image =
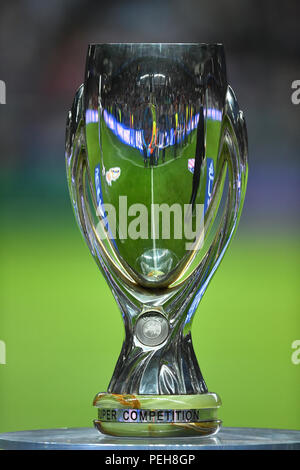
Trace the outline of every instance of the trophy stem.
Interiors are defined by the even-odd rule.
[[[190,332],[184,335],[182,325],[179,321],[171,326],[166,319],[162,320],[160,313],[152,311],[140,316],[131,329],[125,320],[126,337],[112,378],[107,393],[99,393],[94,400],[94,404],[98,409],[98,418],[93,422],[98,430],[106,434],[118,436],[172,436],[211,435],[217,432],[222,422],[217,418],[217,411],[221,404],[220,398],[216,394],[208,392],[194,352]],[[141,342],[147,340],[143,335],[148,333],[151,326],[156,331],[155,321],[161,326],[159,335],[156,340],[153,335],[148,337],[148,342],[153,344],[147,346]],[[167,335],[160,345],[154,344],[163,338],[163,334]]]
[[[176,332],[176,326],[173,332],[171,331],[163,345],[150,347],[144,345],[139,342],[136,334],[132,334],[127,330],[126,337],[110,383],[108,389],[108,393],[119,394],[137,394],[142,395],[146,394],[157,395],[171,394],[172,395],[200,394],[207,393],[207,387],[204,380],[194,351],[190,332],[184,336],[182,331]],[[134,329],[138,331],[138,326]]]

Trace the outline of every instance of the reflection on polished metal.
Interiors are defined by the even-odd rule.
[[[67,119],[66,150],[67,175],[72,204],[79,226],[91,252],[108,283],[121,310],[125,327],[125,341],[107,392],[98,394],[93,402],[100,412],[95,424],[104,433],[127,436],[206,435],[215,433],[220,427],[217,410],[221,403],[218,395],[208,392],[193,349],[190,329],[194,313],[236,230],[243,204],[247,181],[247,138],[245,122],[232,89],[227,84],[224,50],[221,44],[136,44],[92,44],[88,49],[85,82],[78,90]]]

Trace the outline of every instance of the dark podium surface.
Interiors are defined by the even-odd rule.
[[[36,450],[40,449],[49,450],[65,449],[74,450],[108,450],[112,451],[123,450],[179,450],[230,450],[273,449],[300,450],[300,431],[256,428],[229,428],[224,427],[216,435],[209,438],[202,437],[168,438],[136,438],[112,437],[101,434],[93,428],[65,428],[12,432],[0,434],[0,449],[4,450],[13,449],[19,449]]]

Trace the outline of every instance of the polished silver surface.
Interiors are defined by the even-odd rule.
[[[227,82],[224,48],[221,44],[100,44],[89,46],[84,84],[77,91],[67,122],[66,147],[66,163],[69,188],[74,212],[81,231],[96,262],[107,281],[121,310],[125,327],[125,340],[108,391],[119,394],[191,394],[206,393],[207,389],[194,352],[190,331],[193,315],[236,230],[243,205],[247,181],[247,135],[244,117],[233,91]],[[167,204],[178,216],[169,236],[165,226],[157,235],[157,223],[155,208]],[[168,324],[155,339],[155,323],[148,329],[148,337],[141,327],[141,316],[152,310],[158,311]],[[129,237],[132,218],[139,210],[141,215],[146,208],[149,220],[139,225],[136,219],[134,227],[141,232]],[[203,229],[179,234],[179,229],[190,227],[197,221],[198,214],[203,224]],[[117,216],[112,220],[110,212]]]
[[[0,449],[37,449],[101,450],[108,450],[112,451],[125,450],[148,450],[152,451],[161,450],[255,450],[276,450],[280,449],[289,450],[300,450],[300,431],[273,429],[249,428],[222,428],[217,435],[209,438],[197,437],[175,438],[119,438],[105,436],[92,428],[62,428],[60,429],[40,430],[5,433],[0,435]]]
[[[164,342],[168,335],[169,330],[168,323],[164,316],[159,313],[153,312],[149,312],[139,317],[135,327],[135,334],[137,338],[143,345],[148,346],[157,346]]]
[[[110,408],[98,408],[98,419],[105,422],[114,422],[137,423],[190,423],[205,422],[216,419],[216,408],[208,409],[210,408],[204,409],[157,409],[153,410],[149,409],[122,409],[118,408],[114,409]]]

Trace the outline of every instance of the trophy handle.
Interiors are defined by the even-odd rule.
[[[117,286],[120,280],[130,288],[138,289],[136,282],[131,275],[132,271],[126,264],[127,271],[117,262],[109,239],[106,240],[109,246],[106,247],[104,241],[100,240],[93,217],[91,213],[87,187],[86,175],[89,171],[86,160],[86,143],[84,129],[84,85],[82,84],[78,89],[75,95],[71,109],[68,114],[67,118],[66,133],[65,154],[66,168],[68,184],[72,205],[77,222],[81,232],[99,268],[104,276],[112,287],[118,289]],[[90,190],[90,196],[94,207],[97,207],[93,192]],[[103,226],[102,218],[100,216],[100,225]]]
[[[214,215],[218,209],[222,187],[222,182],[224,178],[227,164],[229,180],[229,186],[226,204],[218,229],[212,243],[200,262],[197,258],[198,254],[194,253],[193,261],[196,260],[196,266],[184,279],[170,286],[179,288],[178,292],[170,301],[165,310],[172,316],[171,311],[176,317],[180,316],[184,319],[185,331],[189,332],[191,320],[196,309],[224,255],[236,230],[243,206],[247,183],[248,171],[248,146],[246,126],[243,113],[240,109],[232,88],[228,86],[225,99],[224,114],[222,124],[218,158],[219,164],[219,172],[214,184],[211,202],[205,217],[205,234],[209,232],[214,220]],[[184,308],[180,308],[184,295],[191,299]]]

